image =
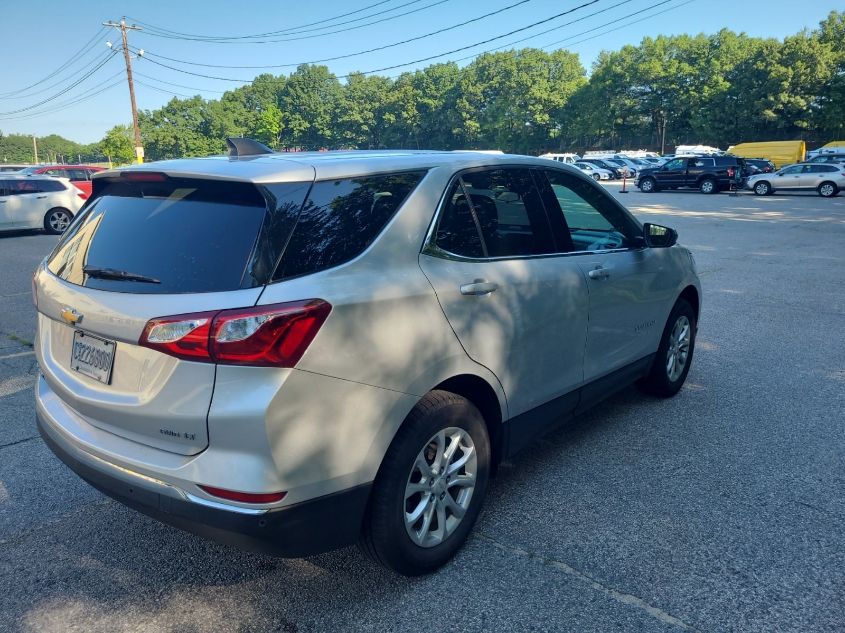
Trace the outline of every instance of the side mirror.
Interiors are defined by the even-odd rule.
[[[643,228],[643,236],[646,244],[651,247],[658,248],[671,247],[677,243],[678,233],[674,229],[656,224],[646,223]]]

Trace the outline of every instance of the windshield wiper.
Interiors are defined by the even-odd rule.
[[[111,268],[104,268],[87,265],[82,268],[84,273],[91,277],[103,279],[116,280],[135,281],[145,283],[161,284],[161,280],[151,277]]]

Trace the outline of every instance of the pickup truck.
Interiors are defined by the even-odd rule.
[[[745,159],[732,156],[686,156],[672,159],[659,168],[643,169],[638,173],[635,184],[643,193],[653,193],[662,189],[697,188],[701,193],[710,194],[741,187],[744,179],[748,175]]]

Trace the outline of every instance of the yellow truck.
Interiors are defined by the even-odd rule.
[[[781,141],[741,143],[728,148],[727,153],[744,158],[758,158],[771,160],[778,169],[786,165],[803,161],[806,153],[806,143],[802,141]]]

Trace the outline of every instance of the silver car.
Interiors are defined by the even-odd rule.
[[[769,195],[777,191],[817,191],[821,197],[834,197],[845,187],[845,164],[809,162],[790,165],[772,173],[759,174],[749,177],[746,183],[746,187],[758,195]]]
[[[341,152],[274,154],[253,141],[232,139],[230,157],[165,161],[96,174],[91,199],[35,274],[34,290],[38,313],[36,406],[38,426],[45,441],[70,468],[106,494],[165,522],[226,543],[295,558],[359,542],[374,559],[407,576],[430,572],[451,558],[474,525],[496,466],[540,436],[631,382],[665,398],[681,389],[692,361],[702,295],[693,260],[671,228],[640,223],[598,184],[573,167],[524,156],[418,151]]]
[[[74,215],[83,204],[83,193],[71,184],[68,179],[45,176],[21,176],[13,174],[0,174],[0,230],[44,229],[48,233],[58,234],[63,232],[69,225]]]
[[[574,166],[585,173],[596,181],[612,179],[612,172],[606,169],[601,168],[593,164],[584,162],[576,162]]]

